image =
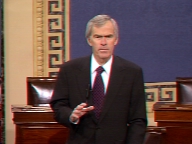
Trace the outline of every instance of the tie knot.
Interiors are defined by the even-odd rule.
[[[98,74],[101,74],[104,70],[105,69],[101,66],[99,66],[96,70]]]

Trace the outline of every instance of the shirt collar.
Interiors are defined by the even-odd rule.
[[[112,63],[113,57],[112,55],[109,60],[102,66],[107,74],[110,74],[111,67]],[[93,55],[92,53],[91,60],[91,73],[94,73],[96,69],[100,66],[97,62],[94,56]]]

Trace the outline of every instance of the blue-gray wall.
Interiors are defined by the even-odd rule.
[[[180,76],[192,76],[192,0],[72,0],[70,1],[71,39],[71,59],[91,54],[91,50],[86,41],[84,35],[87,21],[97,14],[109,14],[117,20],[120,28],[120,40],[115,52],[115,54],[132,61],[139,65],[143,68],[145,82],[156,82],[175,81],[175,77]]]

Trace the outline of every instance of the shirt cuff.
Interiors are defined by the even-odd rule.
[[[75,120],[72,120],[71,116],[70,115],[69,120],[72,124],[78,124],[79,123],[79,119]]]

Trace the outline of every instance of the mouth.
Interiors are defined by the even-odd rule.
[[[109,50],[105,48],[101,48],[101,49],[98,50],[100,51],[107,51]]]
[[[108,53],[108,49],[100,49],[99,52],[102,53]]]

